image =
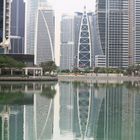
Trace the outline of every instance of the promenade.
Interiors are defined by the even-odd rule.
[[[107,74],[109,75],[93,75],[87,74],[89,75],[59,75],[58,78],[59,81],[90,81],[94,82],[98,81],[103,82],[118,82],[129,81],[133,81],[131,82],[136,81],[140,81],[140,77],[130,76],[124,76],[120,74],[112,75]]]
[[[57,76],[53,77],[49,76],[31,76],[27,77],[0,77],[0,81],[58,81],[58,77]]]
[[[140,81],[140,77],[132,76],[124,76],[120,74],[110,75],[111,74],[105,75],[101,74],[97,75],[88,74],[82,75],[66,74],[64,75],[59,75],[54,77],[48,76],[37,76],[21,77],[0,77],[0,81],[87,81],[92,82],[90,81],[94,82],[98,81],[99,82],[113,82],[130,81]]]

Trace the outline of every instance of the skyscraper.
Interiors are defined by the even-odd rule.
[[[61,49],[60,60],[60,66],[61,70],[65,70],[67,69],[72,70],[74,65],[74,16],[70,15],[63,15],[61,21],[61,47],[60,51]]]
[[[129,40],[128,42],[129,34],[129,24],[128,11],[128,7],[129,5],[128,0],[104,0],[97,0],[96,8],[97,24],[98,33],[100,40],[99,39],[104,55],[106,55],[106,61],[107,67],[111,67],[115,68],[122,67],[126,67],[128,66],[129,48]]]
[[[11,34],[10,32],[11,36],[11,48],[10,53],[24,53],[24,40],[25,34],[24,36],[25,32],[25,4],[24,0],[12,0],[11,3]]]
[[[11,7],[10,2],[10,0],[2,0],[0,3],[0,9],[1,7],[0,12],[0,48],[1,46],[0,51],[0,53],[8,53],[8,52],[10,48],[10,38],[9,40],[10,36],[10,12],[11,14],[10,5]]]
[[[35,49],[35,62],[36,64],[40,64],[42,62],[50,61],[54,61],[54,49],[55,33],[55,23],[54,12],[50,6],[46,5],[46,3],[42,3],[39,8],[38,11],[37,18],[36,35],[35,42],[36,40]]]
[[[92,33],[93,26],[92,22],[91,24],[93,18],[92,17],[92,13],[88,13],[86,12],[86,8],[84,8],[84,12],[82,13],[76,13],[75,16],[75,29],[74,27],[75,33],[75,65],[76,67],[81,69],[93,67],[93,46],[92,37],[93,31]]]
[[[130,7],[129,12],[129,18],[130,28],[129,30],[131,31],[130,38],[132,43],[129,45],[131,45],[130,52],[131,54],[130,55],[133,59],[132,61],[134,62],[131,64],[136,64],[140,63],[140,21],[139,23],[140,19],[140,1],[138,0],[131,0],[130,2],[129,9]]]
[[[0,2],[0,44],[2,42],[3,30],[3,0]]]
[[[25,22],[25,52],[24,50],[25,54],[34,54],[35,38],[35,32],[36,22],[37,14],[38,4],[38,0],[27,0],[26,3],[26,7]]]
[[[24,53],[27,54],[34,54],[35,44],[35,35],[36,29],[37,17],[37,13],[39,5],[42,2],[47,2],[47,0],[26,0],[26,7],[25,22],[25,48]]]

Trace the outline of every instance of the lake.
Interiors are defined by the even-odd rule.
[[[140,138],[140,82],[101,83],[99,82],[92,83],[76,82],[62,82],[0,82],[0,140],[139,140]]]

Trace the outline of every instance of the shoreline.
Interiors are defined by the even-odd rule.
[[[103,76],[97,75],[99,76],[93,75],[75,75],[77,76],[73,75],[59,75],[58,78],[59,81],[89,81],[94,82],[98,81],[105,82],[118,82],[129,81],[133,81],[131,82],[136,81],[140,81],[140,77],[132,76],[120,76],[122,75],[109,76],[105,75],[107,76]]]
[[[0,77],[0,81],[32,81],[30,82],[35,81],[58,81],[58,77],[44,76],[37,76],[35,77],[31,76],[29,77]]]
[[[98,75],[99,76],[93,75],[59,75],[54,77],[48,76],[40,76],[36,77],[38,76],[34,77],[33,76],[27,77],[0,77],[0,81],[32,81],[30,82],[35,81],[105,81],[103,82],[114,81],[118,82],[125,81],[140,81],[140,77],[132,76],[122,76],[118,75],[114,76],[108,76],[110,75],[106,76]]]

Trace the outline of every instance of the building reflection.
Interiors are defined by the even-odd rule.
[[[53,134],[53,127],[54,105],[53,98],[55,94],[55,83],[32,83],[34,84],[22,83],[12,84],[8,83],[7,85],[1,84],[0,85],[0,98],[1,96],[0,103],[0,139],[3,140],[38,140],[51,139]],[[11,98],[9,101],[9,97]],[[51,92],[51,97],[50,95]]]
[[[0,133],[1,131],[0,135],[0,139],[3,140],[23,140],[23,107],[21,106],[16,106],[0,105]]]
[[[47,138],[47,139],[51,139],[52,138],[53,130],[53,117],[54,113],[53,106],[54,106],[53,99],[49,99],[42,96],[38,94],[37,94],[35,95],[34,96],[34,105],[32,106],[24,106],[24,123],[25,127],[24,132],[24,140],[43,140]]]
[[[63,134],[72,132],[73,126],[73,118],[74,100],[73,95],[74,97],[73,91],[74,93],[73,89],[74,90],[73,86],[71,82],[63,82],[65,83],[60,83],[59,87],[60,85],[60,123],[59,121],[60,129],[60,133]]]
[[[55,87],[56,83],[24,83],[12,84],[8,83],[5,85],[0,83],[0,140],[54,140],[54,127],[55,127],[55,132],[60,133],[60,135],[55,135],[59,139],[67,137],[74,140],[92,140],[90,139],[99,140],[138,140],[140,136],[139,129],[140,131],[140,89],[139,82],[133,82],[135,83],[127,82],[114,84],[104,83],[94,83],[72,82],[59,82],[59,87],[60,91],[57,95],[58,99],[54,102],[54,97],[56,92]],[[54,118],[57,118],[59,123],[54,123]],[[54,117],[57,111],[59,117]],[[56,106],[55,104],[56,103],[58,105],[58,101],[60,106]],[[55,111],[54,106],[57,107]],[[57,127],[54,125],[60,125]]]
[[[79,139],[86,140],[90,139],[101,140],[125,140],[123,139],[137,140],[140,136],[139,132],[140,128],[140,95],[138,83],[129,83],[107,84],[89,83],[89,84],[78,82],[61,82],[60,85],[60,129],[61,135],[68,133],[74,133],[74,139]],[[136,87],[137,84],[137,89]]]

